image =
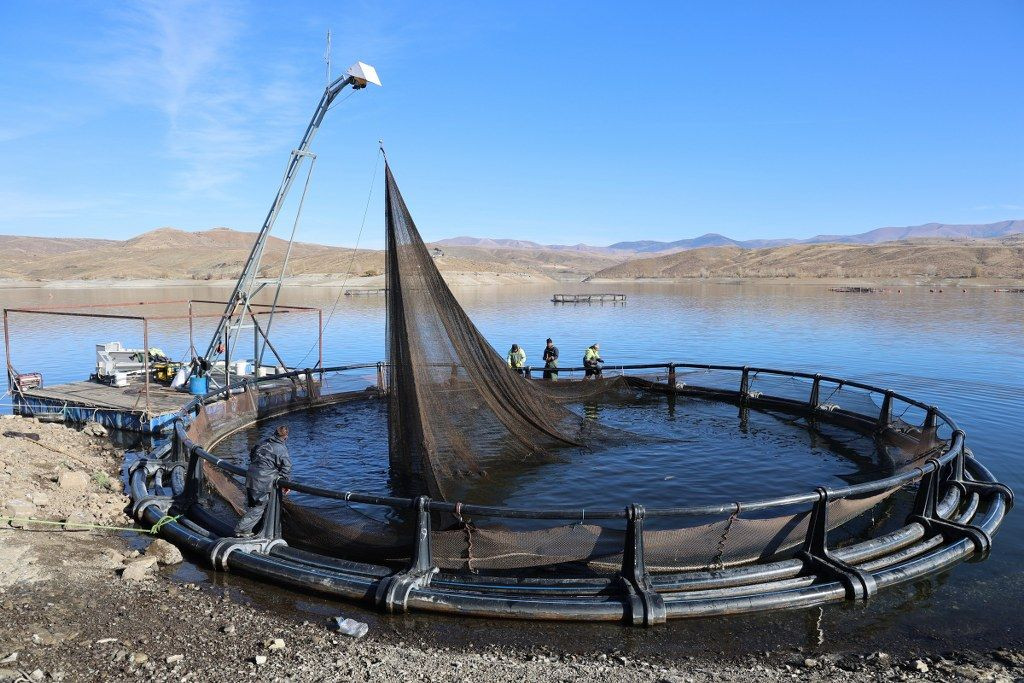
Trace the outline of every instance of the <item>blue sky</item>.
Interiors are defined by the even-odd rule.
[[[332,28],[335,73],[357,59],[376,65],[385,87],[358,92],[331,111],[313,148],[318,156],[299,237],[308,241],[350,245],[356,242],[380,138],[384,139],[398,181],[425,238],[434,239],[464,234],[565,243],[605,244],[624,239],[677,239],[716,231],[735,238],[802,237],[928,222],[982,223],[1024,216],[1024,2],[555,3],[203,2],[90,3],[7,0],[0,9],[0,233],[125,238],[156,227],[257,229],[324,85],[324,35]],[[382,245],[381,185],[379,173],[361,245]],[[286,234],[291,222],[286,212],[274,234]]]

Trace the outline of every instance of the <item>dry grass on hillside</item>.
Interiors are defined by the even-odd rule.
[[[189,232],[163,227],[125,241],[0,237],[0,277],[26,280],[173,279],[215,280],[237,278],[249,254],[255,235],[222,228],[198,232]],[[293,246],[288,275],[323,276],[374,275],[384,271],[384,252],[372,250],[358,250],[296,242]],[[459,254],[447,253],[436,262],[442,271],[502,273],[537,273],[541,270],[529,266],[520,259],[509,259],[489,254],[484,250],[474,253],[469,250]],[[275,276],[279,273],[287,247],[286,241],[272,237],[267,243],[261,263],[260,277]]]
[[[716,247],[679,252],[668,255],[630,261],[599,271],[595,278],[642,278],[757,277],[830,278],[852,277],[863,278],[913,277],[977,277],[1024,278],[1024,235],[994,240],[917,240],[868,245],[812,244],[749,250],[733,247]]]

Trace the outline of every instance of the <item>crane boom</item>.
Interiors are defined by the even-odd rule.
[[[262,226],[258,232],[241,274],[228,301],[204,356],[208,361],[223,353],[230,354],[238,329],[233,336],[230,330],[232,317],[247,309],[251,298],[258,289],[254,285],[266,243],[286,199],[289,191],[306,158],[311,156],[309,148],[326,114],[337,95],[348,85],[354,90],[363,88],[369,83],[380,85],[375,68],[358,61],[347,72],[327,85],[298,147],[291,152],[283,179]],[[227,331],[227,346],[219,351],[219,346],[224,339]]]

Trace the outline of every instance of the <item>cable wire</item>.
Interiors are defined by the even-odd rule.
[[[323,329],[326,329],[333,317],[339,304],[356,258],[367,218],[369,208],[372,198],[381,157],[383,153],[380,149],[375,159],[369,190],[360,226],[351,258],[340,287],[339,292],[323,325]],[[317,346],[319,342],[315,342],[295,366],[300,368],[303,363]]]

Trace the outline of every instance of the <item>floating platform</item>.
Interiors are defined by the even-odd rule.
[[[149,410],[147,415],[144,385],[131,385],[127,387],[115,387],[92,381],[80,381],[46,387],[38,387],[14,393],[15,412],[22,415],[31,416],[62,414],[65,421],[77,422],[96,421],[109,428],[153,434],[160,433],[193,396],[155,383],[149,385]]]
[[[852,287],[835,287],[829,288],[829,291],[841,293],[874,293],[882,291],[878,289],[870,287],[850,286]]]
[[[144,384],[116,387],[93,381],[79,381],[45,387],[38,387],[14,392],[14,413],[26,416],[61,416],[65,422],[80,422],[95,421],[111,429],[149,434],[161,434],[168,430],[182,407],[195,397],[189,393],[151,382],[149,386],[149,408],[147,412]],[[261,385],[272,389],[271,395],[281,388],[291,395],[295,387],[291,380],[260,379]],[[216,378],[220,384],[224,384],[224,376],[221,372]],[[314,390],[318,391],[319,383],[314,381]]]
[[[607,293],[599,293],[595,294],[554,294],[551,302],[558,303],[625,303],[627,298],[625,294]]]
[[[348,289],[344,290],[344,296],[363,295],[382,295],[386,293],[386,288],[378,288],[374,289]]]
[[[992,290],[995,292],[1004,293],[1024,293],[1024,288],[1000,288]]]

